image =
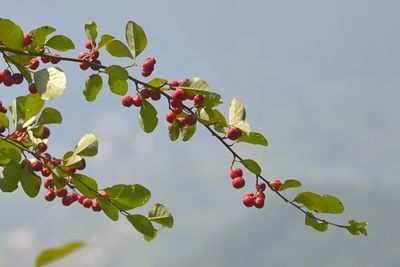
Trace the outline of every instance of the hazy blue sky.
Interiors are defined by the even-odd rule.
[[[77,48],[84,48],[83,24],[95,19],[100,33],[107,33],[123,39],[126,21],[133,20],[144,27],[150,43],[143,56],[152,56],[158,59],[154,75],[171,79],[200,76],[208,82],[212,89],[222,94],[225,101],[223,109],[227,115],[228,104],[233,97],[240,97],[246,105],[248,117],[253,130],[264,133],[271,145],[267,148],[239,146],[238,151],[260,162],[267,178],[297,178],[303,181],[304,189],[337,195],[346,205],[346,213],[332,220],[343,223],[352,218],[370,221],[369,237],[354,237],[341,230],[333,229],[322,235],[303,225],[304,217],[269,193],[264,210],[246,209],[241,203],[243,191],[232,190],[229,174],[230,155],[203,129],[187,144],[169,142],[163,118],[166,110],[160,105],[161,123],[153,135],[144,134],[137,125],[137,109],[122,109],[119,98],[104,90],[95,103],[86,103],[82,95],[84,80],[88,73],[79,71],[73,63],[62,65],[68,77],[68,87],[63,97],[49,104],[63,110],[64,122],[63,127],[51,127],[53,138],[49,144],[50,152],[59,154],[73,147],[83,133],[94,132],[100,141],[100,152],[97,158],[88,161],[87,173],[99,180],[102,187],[121,182],[131,183],[140,182],[154,192],[152,202],[164,202],[174,215],[176,223],[174,229],[160,232],[156,240],[148,244],[124,221],[113,223],[101,214],[90,213],[77,206],[65,208],[59,203],[46,203],[42,198],[28,199],[21,190],[14,194],[0,194],[0,267],[31,266],[36,253],[45,247],[58,245],[73,239],[93,241],[91,246],[52,266],[119,266],[366,266],[397,266],[400,261],[398,241],[400,237],[397,224],[399,219],[400,131],[399,100],[400,72],[400,2],[384,0],[323,1],[195,1],[23,1],[14,0],[1,7],[0,16],[12,19],[27,31],[42,25],[51,25],[74,40]],[[1,100],[8,100],[11,96],[2,87]],[[25,88],[15,89],[15,96],[26,92]],[[106,64],[114,62],[107,57]]]

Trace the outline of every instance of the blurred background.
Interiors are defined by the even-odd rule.
[[[55,156],[73,148],[83,134],[93,132],[99,138],[99,157],[87,160],[87,175],[97,178],[102,188],[117,183],[141,183],[153,192],[151,203],[139,211],[146,213],[152,203],[163,202],[175,216],[175,227],[171,230],[161,231],[154,241],[147,243],[126,221],[112,222],[102,214],[90,212],[77,205],[67,208],[56,202],[48,203],[41,197],[30,199],[20,189],[12,194],[0,193],[0,267],[33,266],[35,255],[44,248],[60,245],[71,240],[89,241],[91,245],[50,266],[102,267],[111,266],[362,266],[398,266],[400,259],[398,223],[399,219],[400,131],[399,101],[400,71],[400,2],[395,0],[313,1],[82,1],[15,1],[1,5],[0,16],[14,21],[26,31],[48,24],[74,40],[77,50],[66,54],[73,57],[84,50],[85,35],[82,26],[91,20],[97,21],[99,34],[111,34],[123,40],[126,21],[133,20],[143,27],[150,42],[141,59],[150,56],[158,60],[152,77],[164,77],[171,80],[197,76],[204,78],[213,90],[222,94],[226,104],[221,108],[227,116],[229,100],[237,96],[245,103],[252,130],[263,133],[271,143],[267,148],[238,144],[237,149],[245,156],[258,160],[267,178],[295,178],[303,181],[303,189],[335,195],[343,201],[347,211],[333,220],[341,224],[353,219],[369,221],[368,236],[355,237],[343,230],[331,228],[327,233],[319,233],[304,224],[304,216],[272,195],[267,193],[266,206],[261,210],[245,208],[241,202],[243,193],[252,188],[238,191],[232,188],[229,175],[230,157],[226,150],[203,129],[188,143],[169,141],[164,117],[166,112],[165,102],[158,105],[160,122],[155,132],[149,135],[142,132],[138,125],[138,109],[121,107],[120,99],[104,88],[95,103],[86,103],[82,94],[85,79],[90,71],[83,72],[73,63],[60,64],[67,74],[68,86],[62,97],[47,104],[61,110],[64,118],[62,126],[53,126],[48,150]],[[1,88],[1,100],[8,104],[13,97],[29,92],[26,84],[20,88]],[[102,53],[103,64],[118,62]],[[247,172],[244,176],[250,181],[254,178]],[[139,76],[139,69],[130,73]]]

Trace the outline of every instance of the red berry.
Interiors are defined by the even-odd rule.
[[[178,89],[174,91],[171,96],[172,100],[174,100],[182,102],[184,100],[185,94],[184,90],[180,89]]]
[[[62,188],[56,189],[55,192],[56,196],[59,197],[65,197],[68,193],[67,189],[64,187]]]
[[[100,68],[101,62],[99,60],[95,59],[94,59],[90,62],[95,64],[97,65],[90,65],[90,68],[93,70],[99,70]]]
[[[4,85],[8,87],[13,85],[14,83],[14,78],[13,80],[12,76],[7,76],[3,78],[3,81]]]
[[[161,94],[159,90],[153,90],[150,92],[150,96],[153,101],[157,101],[161,99]]]
[[[11,76],[13,80],[14,85],[15,84],[20,84],[22,83],[24,78],[22,74],[20,73],[15,73]]]
[[[184,117],[178,117],[180,118],[176,118],[177,123],[179,128],[184,128],[186,125],[186,118]]]
[[[41,152],[41,153],[46,151],[47,149],[47,145],[44,143],[42,142],[38,144],[37,147],[39,152]]]
[[[151,92],[149,90],[145,89],[144,89],[140,91],[140,95],[143,99],[147,99],[150,98],[151,94]]]
[[[37,89],[35,83],[31,83],[30,85],[29,83],[28,89],[31,94],[35,94],[37,93]]]
[[[45,177],[47,177],[51,175],[51,171],[50,168],[46,167],[42,167],[41,172],[41,174]]]
[[[28,46],[32,44],[33,40],[33,35],[31,34],[27,34],[23,36],[25,37],[24,38],[23,42],[25,46]]]
[[[254,202],[254,206],[257,208],[261,209],[264,205],[265,200],[263,199],[265,198],[262,198],[256,197]]]
[[[182,107],[183,109],[183,105],[181,100],[175,99],[171,99],[170,104],[172,108],[180,108]]]
[[[41,139],[45,139],[49,137],[50,135],[50,130],[46,127],[44,127],[43,130],[42,134]]]
[[[92,51],[94,52],[90,53],[90,57],[93,61],[94,60],[98,59],[99,55],[99,51]]]
[[[264,183],[260,183],[262,184],[259,184],[255,187],[257,187],[257,191],[261,192],[265,191],[266,187],[266,184]]]
[[[237,177],[233,179],[232,182],[233,187],[238,189],[243,187],[245,184],[245,180],[241,177]]]
[[[132,97],[132,104],[137,107],[140,107],[142,103],[143,100],[141,96],[140,95],[136,95]]]
[[[41,61],[44,63],[49,63],[51,60],[49,57],[45,56],[41,56]]]
[[[173,123],[173,122],[175,118],[175,113],[172,111],[171,111],[166,114],[166,118],[167,122],[172,123]]]
[[[80,166],[75,169],[79,170],[82,170],[86,168],[86,162],[84,158],[82,158],[80,162],[81,162]]]
[[[133,102],[132,104],[132,97],[128,95],[125,95],[123,96],[121,101],[123,106],[128,107],[132,106]]]
[[[102,209],[98,201],[93,201],[92,205],[92,209],[94,212],[98,212],[102,210]]]
[[[174,115],[178,115],[182,113],[183,111],[183,106],[179,106],[181,107],[173,108],[172,107],[172,111],[176,114]]]
[[[241,130],[237,128],[231,127],[233,128],[231,128],[227,131],[226,136],[228,139],[233,140],[233,141],[238,139],[242,134]]]
[[[83,202],[86,198],[86,196],[82,195],[78,195],[77,199],[80,204],[84,203]]]
[[[250,207],[254,206],[255,202],[254,195],[248,195],[248,193],[244,195],[243,199],[243,203],[246,207]]]
[[[42,162],[41,161],[36,159],[37,160],[33,160],[31,163],[32,169],[34,171],[41,171],[43,166]]]
[[[90,50],[93,48],[92,42],[90,41],[86,41],[85,43],[85,47]]]
[[[144,69],[143,69],[141,73],[143,77],[147,77],[151,75],[152,71],[148,71]]]
[[[178,87],[179,86],[179,82],[175,80],[171,81],[169,84],[168,82],[169,87],[171,90],[175,90],[177,86]]]
[[[265,199],[265,194],[262,192],[257,192],[255,196],[257,198],[261,198]]]
[[[0,76],[4,81],[4,77],[5,78],[9,76],[11,76],[11,72],[7,69],[3,69],[5,70],[0,70]]]
[[[85,62],[81,62],[79,65],[80,69],[83,70],[87,70],[89,68],[89,64]]]
[[[84,52],[80,52],[78,56],[76,57],[79,59],[83,59],[88,56],[88,53]]]
[[[93,203],[91,199],[87,198],[83,200],[82,204],[85,208],[89,208],[91,207]]]
[[[64,206],[68,206],[72,204],[74,201],[73,202],[73,197],[68,195],[64,196],[62,199],[62,203]]]
[[[76,169],[70,166],[68,166],[65,168],[65,172],[68,174],[74,174],[76,170]]]
[[[78,200],[78,196],[76,192],[74,191],[72,191],[68,193],[67,196],[71,197],[73,203],[74,202]]]
[[[275,179],[270,182],[270,186],[271,186],[273,190],[278,191],[280,189],[281,185],[281,181],[277,179]]]
[[[36,70],[38,67],[40,63],[38,59],[36,58],[32,58],[29,63],[29,68],[33,70]]]
[[[60,62],[60,60],[61,59],[57,58],[61,56],[58,54],[54,54],[51,56],[55,56],[54,57],[50,59],[50,60],[52,64],[56,64]]]
[[[204,96],[202,95],[197,95],[193,98],[194,104],[194,105],[196,108],[200,108],[204,106]]]
[[[190,114],[186,117],[186,121],[187,125],[191,125],[191,126],[196,124],[197,122],[197,118],[195,114]]]
[[[233,179],[237,177],[241,177],[243,176],[243,172],[241,168],[233,168],[232,170],[231,168],[230,175],[232,179]]]
[[[157,61],[153,58],[146,58],[143,63],[142,65],[143,69],[144,70],[152,72],[154,68],[154,66],[156,62]]]
[[[44,196],[46,200],[50,202],[54,200],[56,197],[56,195],[54,191],[52,190],[48,190],[47,192],[46,190],[45,196]]]
[[[193,101],[195,97],[195,95],[192,95],[188,94],[187,96],[187,100],[188,99]]]
[[[43,182],[43,186],[47,189],[53,189],[54,187],[54,182],[52,178],[46,178]]]

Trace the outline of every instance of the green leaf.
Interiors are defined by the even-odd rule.
[[[41,267],[47,264],[60,259],[68,255],[85,246],[86,246],[86,244],[82,242],[74,241],[63,245],[63,246],[52,248],[47,249],[42,251],[37,255],[36,260],[36,267]]]
[[[325,194],[325,195],[322,196],[327,204],[327,208],[326,213],[335,214],[339,214],[344,212],[344,206],[341,201],[337,198],[333,196]]]
[[[243,103],[237,98],[236,98],[231,101],[229,112],[229,125],[232,127],[238,128],[239,129],[247,135],[251,134],[250,133],[250,125],[245,121],[246,117],[246,112]]]
[[[127,80],[128,78],[128,73],[125,68],[122,67],[117,65],[112,65],[108,67],[104,70],[109,76],[112,76],[117,79],[123,80]]]
[[[171,141],[175,141],[179,138],[180,132],[180,130],[176,121],[175,119],[172,124],[169,127],[169,137]]]
[[[132,54],[135,58],[140,55],[142,51],[146,48],[147,44],[147,38],[144,31],[141,26],[132,21],[128,21],[127,25],[126,26],[126,32],[125,34],[127,43],[132,52]]]
[[[11,110],[13,117],[14,122],[17,128],[17,129],[21,129],[25,122],[31,118],[37,115],[42,109],[44,105],[44,102],[38,94],[30,94],[25,96],[20,96],[14,99],[12,103]]]
[[[57,98],[62,95],[66,87],[66,77],[63,71],[60,68],[52,67],[51,68],[43,69],[34,73],[34,81],[36,85],[38,92],[43,100],[51,100]]]
[[[208,125],[214,125],[218,124],[223,127],[226,127],[227,125],[226,120],[224,116],[221,112],[216,109],[203,108],[198,110],[197,109],[196,113],[198,120],[202,123]]]
[[[96,49],[97,50],[98,50],[103,47],[108,45],[110,43],[115,39],[113,36],[106,34],[101,36],[101,39]]]
[[[207,94],[204,100],[204,106],[208,108],[212,108],[219,105],[223,103],[223,101],[221,99],[221,95],[220,95],[216,93],[210,92],[211,93]]]
[[[258,164],[258,163],[251,159],[245,159],[241,161],[241,162],[248,170],[256,175],[260,175],[261,173],[261,168]]]
[[[210,94],[210,89],[208,85],[202,78],[198,77],[195,77],[191,79],[182,86],[179,87],[182,89],[187,93],[191,95],[204,95],[206,96]]]
[[[3,113],[0,113],[0,127],[10,128],[9,127],[9,120],[7,116]]]
[[[187,126],[183,128],[180,129],[180,136],[184,142],[185,142],[191,139],[191,137],[195,134],[196,130],[196,125],[190,125],[192,126]]]
[[[87,156],[90,157],[95,156],[98,152],[98,143],[97,139],[95,135],[91,133],[87,134],[85,134],[80,140],[75,148],[74,153],[75,154],[83,157]]]
[[[83,158],[73,153],[71,153],[69,157],[68,157],[63,160],[66,160],[65,166],[72,166],[76,164],[81,162],[82,159]]]
[[[150,91],[155,89],[153,88],[160,88],[164,86],[168,81],[164,79],[160,78],[154,78],[148,82],[147,83],[148,86],[145,85],[146,89],[150,90]]]
[[[16,24],[10,20],[8,19],[2,19],[1,17],[0,22],[0,42],[1,42],[7,47],[17,49],[21,49],[23,46],[23,39],[24,37],[22,29]]]
[[[302,186],[300,185],[302,185],[300,181],[293,179],[289,179],[287,180],[280,186],[279,191],[281,191],[291,188],[297,188]]]
[[[131,53],[129,49],[125,44],[120,41],[116,39],[114,39],[106,45],[106,48],[107,50],[112,56],[117,57],[126,57],[133,58]]]
[[[106,193],[113,201],[118,207],[124,210],[129,210],[135,208],[140,207],[146,204],[149,200],[151,196],[151,192],[146,188],[138,184],[129,185],[123,184],[118,184],[104,190]]]
[[[41,49],[44,45],[46,41],[46,37],[52,33],[56,31],[56,29],[52,27],[48,26],[43,26],[41,27],[40,27],[31,31],[30,34],[34,35],[33,36],[33,45],[37,50]]]
[[[14,161],[11,161],[3,170],[1,174],[0,175],[0,189],[4,192],[11,192],[15,191],[18,187],[18,184],[20,176],[21,169],[19,163]]]
[[[111,220],[116,221],[118,220],[119,216],[119,212],[118,208],[111,204],[109,200],[108,201],[105,197],[99,196],[97,196],[97,199],[102,209],[102,210]]]
[[[32,171],[28,165],[27,165],[20,171],[19,176],[20,174],[20,179],[21,185],[26,194],[30,197],[33,198],[37,196],[40,190],[41,184],[41,178]]]
[[[86,35],[89,41],[90,40],[91,42],[95,42],[97,37],[97,26],[95,22],[93,21],[88,22],[90,23],[85,24],[84,28],[85,30]]]
[[[349,227],[348,225],[347,229],[351,234],[355,235],[359,235],[360,233],[366,236],[368,235],[366,228],[368,225],[368,223],[366,222],[358,222],[354,220],[350,220],[349,223]]]
[[[258,145],[266,146],[268,145],[268,141],[267,140],[262,134],[255,132],[250,132],[249,135],[243,135],[236,141],[239,142],[243,142]]]
[[[307,212],[305,215],[305,224],[312,227],[316,230],[322,232],[323,232],[327,231],[328,227],[328,224],[325,222],[320,222],[315,218],[311,212]]]
[[[54,124],[60,124],[62,121],[62,116],[60,112],[57,109],[49,107],[45,107],[47,108],[44,108],[37,122],[37,125]]]
[[[144,132],[149,133],[153,131],[156,127],[158,123],[157,112],[157,111],[151,103],[146,100],[143,100],[140,111],[139,118],[139,124],[141,128],[142,128]]]
[[[149,220],[160,224],[164,227],[172,228],[174,223],[173,217],[172,215],[164,205],[158,203],[153,205],[148,214],[148,218]]]
[[[241,100],[237,98],[236,98],[232,100],[230,104],[229,115],[229,125],[233,127],[240,122],[245,120],[246,118],[246,113],[245,108]]]
[[[21,159],[21,155],[22,151],[16,146],[11,144],[12,142],[13,141],[8,141],[1,139],[0,140],[0,164],[4,165],[3,166],[7,164],[11,161],[19,162]]]
[[[56,35],[52,37],[46,42],[46,46],[50,47],[56,50],[64,52],[70,50],[75,49],[75,45],[74,44],[67,36],[63,35]]]
[[[117,78],[113,76],[109,76],[108,83],[110,89],[114,94],[123,96],[124,95],[128,92],[128,84],[127,80],[122,80]]]
[[[128,220],[136,230],[144,235],[145,239],[149,241],[154,238],[155,238],[157,233],[149,219],[142,215],[138,214],[137,214],[127,216]]]
[[[98,186],[96,181],[93,179],[85,175],[79,174],[74,174],[73,173],[72,178],[74,185],[82,194],[91,199],[93,199],[97,197]]]
[[[307,209],[320,213],[326,213],[328,209],[328,205],[324,198],[321,196],[315,193],[311,192],[302,192],[297,195],[293,201],[299,203],[303,204]]]
[[[85,83],[85,88],[83,92],[84,95],[86,100],[90,102],[95,101],[95,98],[96,100],[98,94],[102,88],[103,84],[103,81],[100,75],[96,74],[91,74],[87,79]]]

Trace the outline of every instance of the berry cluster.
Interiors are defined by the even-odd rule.
[[[62,204],[65,206],[69,206],[75,202],[78,201],[83,207],[88,208],[92,208],[93,211],[98,212],[102,210],[102,209],[97,199],[94,201],[84,195],[78,193],[74,190],[68,191],[67,187],[63,187],[56,189],[55,188],[53,179],[48,178],[43,181],[43,185],[47,190],[45,193],[44,197],[47,201],[51,202],[57,197],[62,198]],[[69,179],[69,182],[72,186],[73,184],[71,176]],[[106,195],[103,191],[98,193],[106,197]]]
[[[232,168],[230,172],[230,176],[232,179],[232,186],[237,189],[244,187],[245,183],[245,181],[243,177],[243,173],[242,169],[238,168]]]
[[[9,87],[13,85],[17,85],[22,83],[24,78],[23,79],[23,75],[20,73],[13,73],[13,74],[7,69],[2,69],[4,70],[0,70],[0,84],[2,83],[7,87]]]
[[[153,58],[146,58],[143,63],[142,66],[142,72],[141,72],[144,77],[146,77],[150,76],[154,69],[154,65],[156,64],[156,60]]]
[[[264,207],[265,200],[265,196],[264,192],[266,188],[265,182],[260,184],[257,184],[256,188],[256,192],[255,194],[251,192],[246,193],[243,198],[243,204],[247,207],[251,207],[253,206],[260,209]]]
[[[85,70],[86,70],[90,67],[93,70],[98,70],[101,68],[100,67],[96,65],[101,65],[101,61],[99,59],[98,61],[99,54],[100,55],[98,50],[95,50],[96,46],[96,42],[86,41],[85,46],[89,51],[87,52],[81,52],[77,57],[77,59],[84,60],[87,62],[81,62],[79,65],[80,69]],[[95,65],[89,63],[95,63]]]

